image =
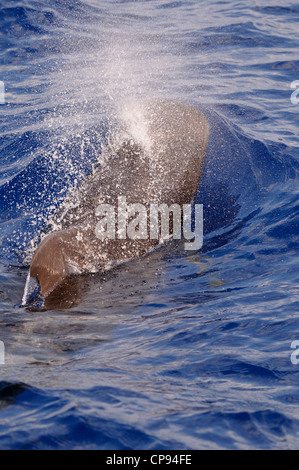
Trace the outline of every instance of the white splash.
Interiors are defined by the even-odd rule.
[[[21,307],[23,307],[27,305],[30,295],[34,290],[36,286],[36,280],[30,276],[30,272],[29,270],[27,277],[24,289],[23,297],[22,298]]]
[[[140,103],[136,102],[132,102],[125,105],[124,106],[122,111],[120,117],[127,129],[127,130],[132,137],[134,141],[140,145],[149,154],[151,154],[152,142],[149,135],[148,128],[148,123],[144,115],[144,111]]]

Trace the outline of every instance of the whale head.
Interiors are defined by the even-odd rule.
[[[35,278],[38,283],[42,296],[46,299],[67,284],[68,280],[75,274],[85,274],[99,272],[114,263],[143,255],[155,246],[154,240],[131,240],[120,238],[102,240],[96,235],[97,219],[98,215],[96,210],[100,200],[107,205],[114,205],[120,196],[125,196],[129,203],[139,203],[147,207],[150,203],[167,204],[190,204],[196,193],[204,164],[209,133],[209,125],[204,115],[196,108],[187,104],[169,100],[154,100],[141,106],[143,119],[146,126],[147,145],[139,140],[139,134],[121,145],[107,165],[95,172],[83,182],[80,188],[80,203],[64,215],[60,225],[61,229],[46,236],[37,249],[32,260],[29,273],[30,278]],[[151,145],[148,149],[148,138]]]

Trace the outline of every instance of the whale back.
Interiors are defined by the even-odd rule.
[[[115,263],[143,255],[150,249],[157,245],[157,240],[108,239],[102,240],[96,237],[96,209],[99,204],[108,204],[116,206],[119,196],[125,197],[128,204],[141,203],[148,209],[150,204],[189,204],[196,194],[205,158],[209,132],[208,122],[203,114],[196,108],[187,104],[169,100],[155,100],[139,104],[138,115],[142,122],[144,131],[142,136],[133,134],[122,143],[104,167],[96,169],[78,188],[74,203],[66,210],[58,210],[54,218],[55,224],[60,226],[60,230],[52,233],[44,239],[34,255],[30,269],[30,275],[38,280],[42,294],[45,298],[70,275],[103,271]]]

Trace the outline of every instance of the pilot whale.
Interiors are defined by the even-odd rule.
[[[138,104],[138,119],[142,126],[142,138],[133,133],[120,144],[107,163],[93,171],[78,187],[76,201],[67,211],[58,210],[54,216],[60,229],[48,234],[39,245],[32,259],[29,276],[37,281],[40,291],[45,299],[60,289],[64,282],[73,276],[104,271],[118,263],[142,256],[158,245],[160,240],[150,238],[129,237],[124,233],[120,234],[120,220],[116,220],[114,237],[100,237],[96,230],[99,220],[103,221],[104,211],[99,216],[98,207],[109,209],[116,206],[120,199],[125,200],[127,205],[132,204],[142,205],[148,209],[151,204],[183,205],[190,204],[196,193],[201,175],[206,154],[209,132],[209,127],[206,117],[194,106],[178,101],[162,99],[145,102]]]

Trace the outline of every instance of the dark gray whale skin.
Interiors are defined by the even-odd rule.
[[[126,196],[127,204],[140,203],[149,208],[149,204],[190,204],[196,193],[201,175],[206,153],[209,131],[208,123],[205,117],[197,108],[185,103],[169,100],[154,100],[140,104],[141,113],[145,126],[148,140],[151,144],[150,150],[136,140],[131,139],[124,142],[104,167],[94,171],[77,189],[78,202],[64,214],[58,210],[56,217],[61,229],[48,234],[38,247],[33,257],[30,268],[30,276],[38,281],[42,295],[45,299],[51,294],[52,299],[56,289],[61,294],[61,287],[75,274],[106,271],[108,265],[121,261],[128,260],[144,255],[158,244],[159,240],[106,239],[102,240],[97,238],[95,229],[98,219],[95,214],[100,202],[117,206],[118,196]]]

